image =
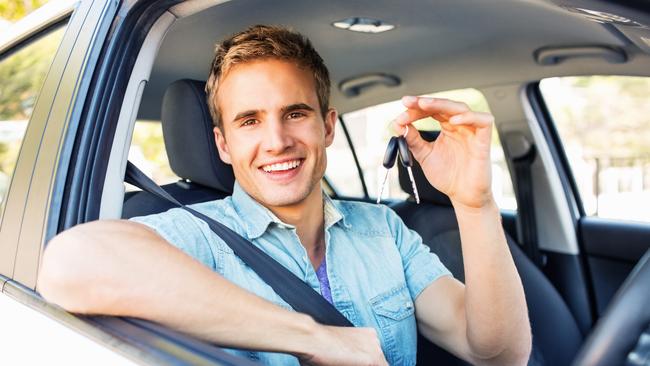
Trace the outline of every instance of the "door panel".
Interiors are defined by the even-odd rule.
[[[584,248],[588,257],[589,268],[592,280],[598,315],[602,314],[613,295],[628,275],[636,263],[650,247],[650,224],[638,222],[627,222],[591,217],[584,217],[579,222],[579,228]]]
[[[585,275],[581,258],[579,255],[561,253],[546,251],[540,251],[545,259],[545,265],[542,269],[547,278],[551,281],[563,298],[573,315],[583,335],[587,334],[592,326],[593,320],[591,316],[588,289],[588,279]]]
[[[539,90],[547,121],[559,152],[564,155],[562,166],[569,179],[579,212],[576,218],[576,228],[584,266],[584,273],[590,285],[591,309],[595,312],[594,317],[601,315],[612,297],[640,258],[650,247],[650,150],[650,121],[647,117],[650,110],[650,102],[647,97],[650,92],[650,77],[605,75],[558,77],[541,80]]]

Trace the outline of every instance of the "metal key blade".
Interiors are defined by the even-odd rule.
[[[401,136],[398,139],[398,147],[400,159],[401,164],[407,169],[413,192],[417,204],[421,203],[420,202],[419,196],[412,171],[413,162],[414,160],[407,143],[405,137]]]
[[[375,203],[379,204],[380,203],[384,188],[389,174],[389,170],[387,168],[385,176],[380,187],[379,194],[377,198],[377,202]]]
[[[407,169],[412,186],[413,191],[416,202],[418,205],[420,202],[419,195],[415,182],[412,171],[412,168],[409,166]]]

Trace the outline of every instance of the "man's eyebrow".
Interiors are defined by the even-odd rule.
[[[232,120],[234,122],[239,120],[243,118],[254,116],[258,114],[259,112],[259,110],[249,110],[238,113]]]
[[[285,113],[297,110],[303,110],[312,111],[316,110],[312,107],[304,103],[295,103],[297,104],[292,104],[284,107],[281,109],[282,113]]]

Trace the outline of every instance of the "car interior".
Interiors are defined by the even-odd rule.
[[[543,364],[569,364],[575,357],[596,315],[589,303],[588,275],[581,260],[572,215],[575,209],[567,202],[555,159],[531,106],[526,101],[530,84],[547,77],[568,75],[615,74],[645,75],[650,69],[648,47],[630,25],[598,19],[575,4],[538,1],[514,2],[447,2],[443,4],[376,2],[328,2],[324,3],[237,1],[200,7],[182,3],[169,11],[176,18],[164,22],[162,17],[151,31],[137,61],[152,64],[137,114],[139,119],[161,121],[170,167],[182,180],[163,187],[183,203],[187,204],[225,197],[231,193],[234,178],[230,168],[219,160],[212,136],[212,123],[205,103],[204,84],[215,43],[227,35],[254,24],[277,24],[288,25],[308,36],[323,57],[332,75],[332,103],[344,117],[346,112],[397,99],[404,95],[471,87],[483,92],[495,117],[498,134],[508,147],[509,136],[522,137],[537,147],[538,155],[531,165],[535,201],[544,203],[536,206],[539,249],[545,253],[547,264],[541,269],[528,258],[517,241],[517,229],[511,218],[504,217],[510,247],[525,288],[533,331],[534,349],[531,361]],[[454,213],[448,198],[428,185],[422,174],[415,173],[423,204],[417,205],[411,199],[391,205],[411,229],[415,230],[459,279],[463,278],[460,239]],[[109,210],[105,202],[116,202],[114,194],[104,194],[101,210],[107,217],[116,216],[125,218],[164,211],[172,206],[144,192],[131,192],[125,196],[123,206]],[[368,15],[397,26],[393,30],[378,34],[356,33],[331,26],[334,21]],[[426,364],[445,359],[448,364],[463,363],[421,338],[419,348],[419,363]],[[400,172],[400,183],[406,193],[412,190],[404,172]],[[150,40],[160,50],[142,56]],[[389,75],[395,83],[386,83],[384,78],[367,78],[372,74]],[[342,86],[357,85],[355,94]],[[138,79],[135,70],[128,87]],[[115,144],[124,144],[124,140],[115,139]]]
[[[105,161],[98,218],[128,218],[167,211],[173,205],[144,191],[125,192],[124,175],[135,120],[160,121],[170,168],[181,180],[162,187],[184,205],[222,198],[231,195],[234,179],[231,167],[219,159],[212,132],[213,124],[206,105],[204,87],[216,42],[255,23],[287,25],[309,37],[330,70],[332,85],[331,105],[337,108],[347,128],[346,114],[371,106],[397,100],[404,95],[420,95],[470,87],[482,92],[495,119],[495,125],[517,194],[519,211],[503,211],[502,218],[507,240],[525,289],[533,337],[532,365],[569,365],[576,359],[594,325],[648,247],[649,225],[596,219],[585,216],[561,144],[539,91],[539,80],[559,76],[604,75],[650,76],[650,14],[635,2],[624,4],[585,0],[470,1],[325,1],[198,0],[179,3],[160,12],[144,35],[124,90],[124,96]],[[400,167],[399,182],[408,199],[385,201],[462,282],[464,275],[459,231],[450,199],[429,185],[418,166],[413,169],[422,202],[416,205],[407,173]],[[420,336],[418,342],[418,364],[462,365],[467,364]],[[535,149],[526,167],[530,180],[523,180],[517,171],[520,146]],[[376,196],[345,197],[326,181],[322,183],[334,198],[374,202]],[[340,169],[359,170],[356,158]],[[421,131],[423,138],[435,140],[436,132]],[[532,250],[526,231],[534,226]]]
[[[232,193],[234,178],[231,168],[219,159],[203,158],[208,156],[219,157],[211,132],[213,124],[205,103],[204,83],[194,80],[179,80],[170,85],[164,96],[161,121],[171,168],[183,180],[162,186],[165,190],[182,203],[187,204],[222,198]],[[557,291],[543,274],[530,260],[511,236],[506,236],[526,291],[535,343],[532,364],[569,364],[578,351],[583,338],[575,319]],[[422,203],[418,205],[412,200],[394,203],[392,207],[403,219],[408,226],[419,233],[425,242],[441,259],[457,278],[462,281],[464,277],[459,230],[449,198],[428,184],[421,170],[416,166],[415,176]],[[176,205],[145,191],[132,191],[126,195],[121,218],[127,218],[166,211]],[[467,364],[420,337],[419,342],[419,363]],[[404,191],[411,192],[411,185],[404,167],[400,165],[400,181]],[[557,334],[556,330],[561,328],[563,333]],[[427,136],[430,140],[435,136]]]

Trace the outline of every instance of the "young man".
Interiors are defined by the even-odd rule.
[[[406,109],[394,126],[399,134],[412,122],[429,115],[441,122],[442,133],[435,143],[424,142],[413,128],[407,135],[408,144],[431,184],[451,198],[460,228],[465,269],[466,286],[457,281],[390,209],[383,206],[330,200],[319,187],[326,168],[325,148],[332,143],[338,113],[329,106],[329,76],[322,60],[305,37],[280,27],[255,26],[224,41],[218,48],[207,84],[208,102],[215,125],[214,134],[221,159],[232,165],[237,180],[232,197],[193,206],[250,240],[324,296],[357,327],[343,328],[319,325],[308,316],[294,312],[201,221],[181,209],[127,221],[99,221],[78,226],[55,237],[45,252],[38,288],[45,297],[72,312],[136,316],[152,320],[227,347],[257,350],[233,352],[275,365],[313,364],[318,365],[415,365],[417,326],[424,336],[474,364],[525,365],[532,345],[523,288],[505,241],[498,210],[490,190],[490,144],[492,116],[470,111],[465,104],[441,99],[403,97]]]

